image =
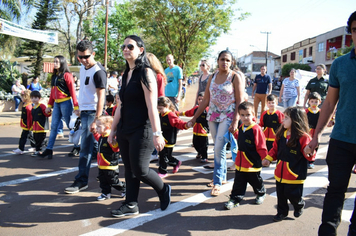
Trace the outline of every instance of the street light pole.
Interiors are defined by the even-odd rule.
[[[259,33],[267,34],[267,38],[266,51],[266,65],[267,67],[267,63],[268,61],[267,62],[268,58],[268,35],[272,33],[270,32],[261,32]]]
[[[106,0],[106,12],[105,29],[105,48],[104,55],[105,67],[106,72],[108,68],[107,65],[107,48],[108,32],[108,18],[109,4],[109,0]]]

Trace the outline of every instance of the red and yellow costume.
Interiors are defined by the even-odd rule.
[[[51,82],[51,90],[50,97],[48,103],[48,107],[52,108],[54,104],[54,102],[59,103],[69,100],[72,98],[74,109],[75,110],[79,110],[78,103],[75,91],[74,80],[72,74],[68,72],[65,73],[57,76],[54,76]]]
[[[235,166],[238,171],[243,172],[257,172],[261,171],[262,167],[262,161],[267,155],[267,149],[264,134],[260,126],[253,122],[253,123],[244,129],[244,125],[242,124],[237,131],[233,134],[237,141],[238,145],[238,150],[237,155],[235,161]]]
[[[313,137],[315,132],[315,130],[319,117],[320,113],[320,109],[317,107],[315,112],[310,108],[306,109],[307,118],[308,118],[309,129],[309,133],[311,137]]]
[[[313,156],[305,156],[303,151],[305,147],[311,140],[310,135],[306,134],[299,138],[299,141],[296,147],[288,147],[287,142],[290,137],[289,134],[287,137],[287,131],[285,131],[283,136],[279,140],[275,140],[273,144],[273,148],[270,150],[266,159],[270,161],[277,160],[277,163],[275,171],[275,177],[276,181],[280,183],[293,184],[303,184],[307,176],[307,167],[308,161],[315,161],[315,152]]]
[[[267,149],[269,150],[272,148],[275,137],[276,132],[282,123],[284,118],[284,114],[281,111],[277,110],[273,111],[271,114],[269,110],[265,110],[262,114],[260,118],[260,122],[259,125],[264,128],[263,129],[264,135],[265,133]]]

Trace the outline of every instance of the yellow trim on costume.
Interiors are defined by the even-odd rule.
[[[61,90],[60,90],[58,86],[57,87],[58,91],[62,93],[63,95],[67,96],[69,95],[65,93]]]
[[[98,166],[99,169],[110,170],[117,170],[118,168],[118,166]]]
[[[252,124],[247,127],[243,132],[245,132],[250,129],[257,124],[253,122],[252,123]]]
[[[302,184],[306,181],[304,180],[290,180],[282,179],[278,177],[275,175],[275,178],[277,182],[289,184]]]
[[[75,110],[79,110],[79,107],[78,106],[74,106],[73,110],[74,109]]]
[[[317,107],[316,112],[314,112],[311,108],[310,106],[308,109],[311,113],[315,114],[321,110]]]
[[[116,141],[115,144],[110,145],[114,148],[117,148],[118,147],[118,143]]]
[[[67,98],[55,99],[56,104],[57,103],[60,103],[71,99],[71,97],[65,97]]]
[[[37,120],[36,122],[44,131],[44,127],[42,126],[41,125]]]
[[[163,147],[172,148],[176,145],[172,144],[165,144],[165,146]]]
[[[264,158],[271,162],[274,160],[273,157],[272,157],[269,155],[268,155]]]
[[[251,164],[249,165],[253,165],[253,164],[248,158],[245,153],[246,152],[242,152],[242,153],[247,161]]]
[[[287,168],[290,174],[291,174],[295,177],[297,178],[299,176],[293,172],[289,167],[289,162],[287,162],[286,165]]]
[[[100,155],[102,159],[106,164],[110,165],[110,162],[106,160],[103,154],[104,153],[100,153]]]
[[[34,130],[31,132],[36,133],[46,133],[50,131],[46,130]]]
[[[53,106],[49,104],[48,103],[47,107],[52,108]]]
[[[275,141],[275,138],[266,138],[266,141]]]
[[[287,139],[287,130],[285,130],[283,135],[285,139],[286,137]]]
[[[163,117],[167,115],[171,112],[169,111],[168,111],[161,116]]]
[[[183,111],[182,114],[182,116],[185,116],[185,111]]]
[[[235,165],[235,167],[238,171],[243,172],[258,172],[262,170],[262,167],[258,168],[248,168],[242,167]]]
[[[269,110],[267,110],[267,114],[270,115],[271,115],[275,114],[276,110],[276,109],[271,113],[270,114]]]
[[[24,127],[20,127],[24,130],[29,131],[29,129]]]
[[[205,134],[193,132],[194,135],[199,136],[208,136],[208,134]]]

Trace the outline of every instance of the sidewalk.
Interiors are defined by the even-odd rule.
[[[10,111],[8,112],[0,112],[0,126],[9,125],[19,125],[20,123],[21,112],[20,111],[18,112]]]

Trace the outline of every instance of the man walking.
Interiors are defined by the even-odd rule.
[[[165,89],[165,94],[172,102],[176,108],[177,112],[179,109],[179,102],[181,97],[182,85],[183,74],[182,69],[178,66],[174,64],[174,59],[173,55],[169,54],[166,58],[166,61],[169,66],[169,67],[165,69],[165,73],[167,77],[167,83]]]
[[[356,84],[354,80],[356,73],[356,50],[354,46],[352,51],[336,59],[332,64],[329,77],[329,86],[327,95],[323,105],[313,139],[305,148],[305,153],[313,153],[319,143],[322,132],[329,121],[337,104],[337,109],[335,125],[331,133],[326,161],[328,166],[328,173],[329,185],[326,192],[324,202],[322,216],[322,222],[319,228],[319,235],[325,236],[330,235],[337,235],[337,228],[340,224],[342,211],[345,197],[345,193],[347,190],[352,169],[356,161],[356,127],[353,121],[356,116],[356,110],[354,109],[356,102],[356,98],[355,94],[356,88]],[[351,35],[353,42],[356,42],[356,11],[350,15],[347,24],[347,30]],[[350,221],[348,236],[352,236],[356,235],[356,213],[355,206]]]
[[[267,102],[267,97],[272,91],[272,81],[269,75],[267,73],[266,75],[267,69],[266,65],[262,65],[260,69],[261,74],[257,75],[255,79],[255,83],[254,83],[251,96],[254,98],[254,108],[256,119],[258,115],[258,108],[260,101],[261,103],[261,114],[265,111],[265,107]]]
[[[94,148],[97,144],[91,131],[93,131],[96,127],[95,122],[98,117],[102,114],[105,101],[105,91],[107,80],[106,72],[103,66],[94,60],[95,52],[93,51],[93,47],[90,41],[86,40],[83,40],[77,44],[78,60],[82,65],[80,71],[80,86],[78,103],[79,103],[80,114],[83,132],[81,136],[81,143],[78,168],[79,168],[79,173],[75,176],[75,180],[73,184],[65,189],[65,193],[72,194],[88,188],[88,179],[92,155]]]

